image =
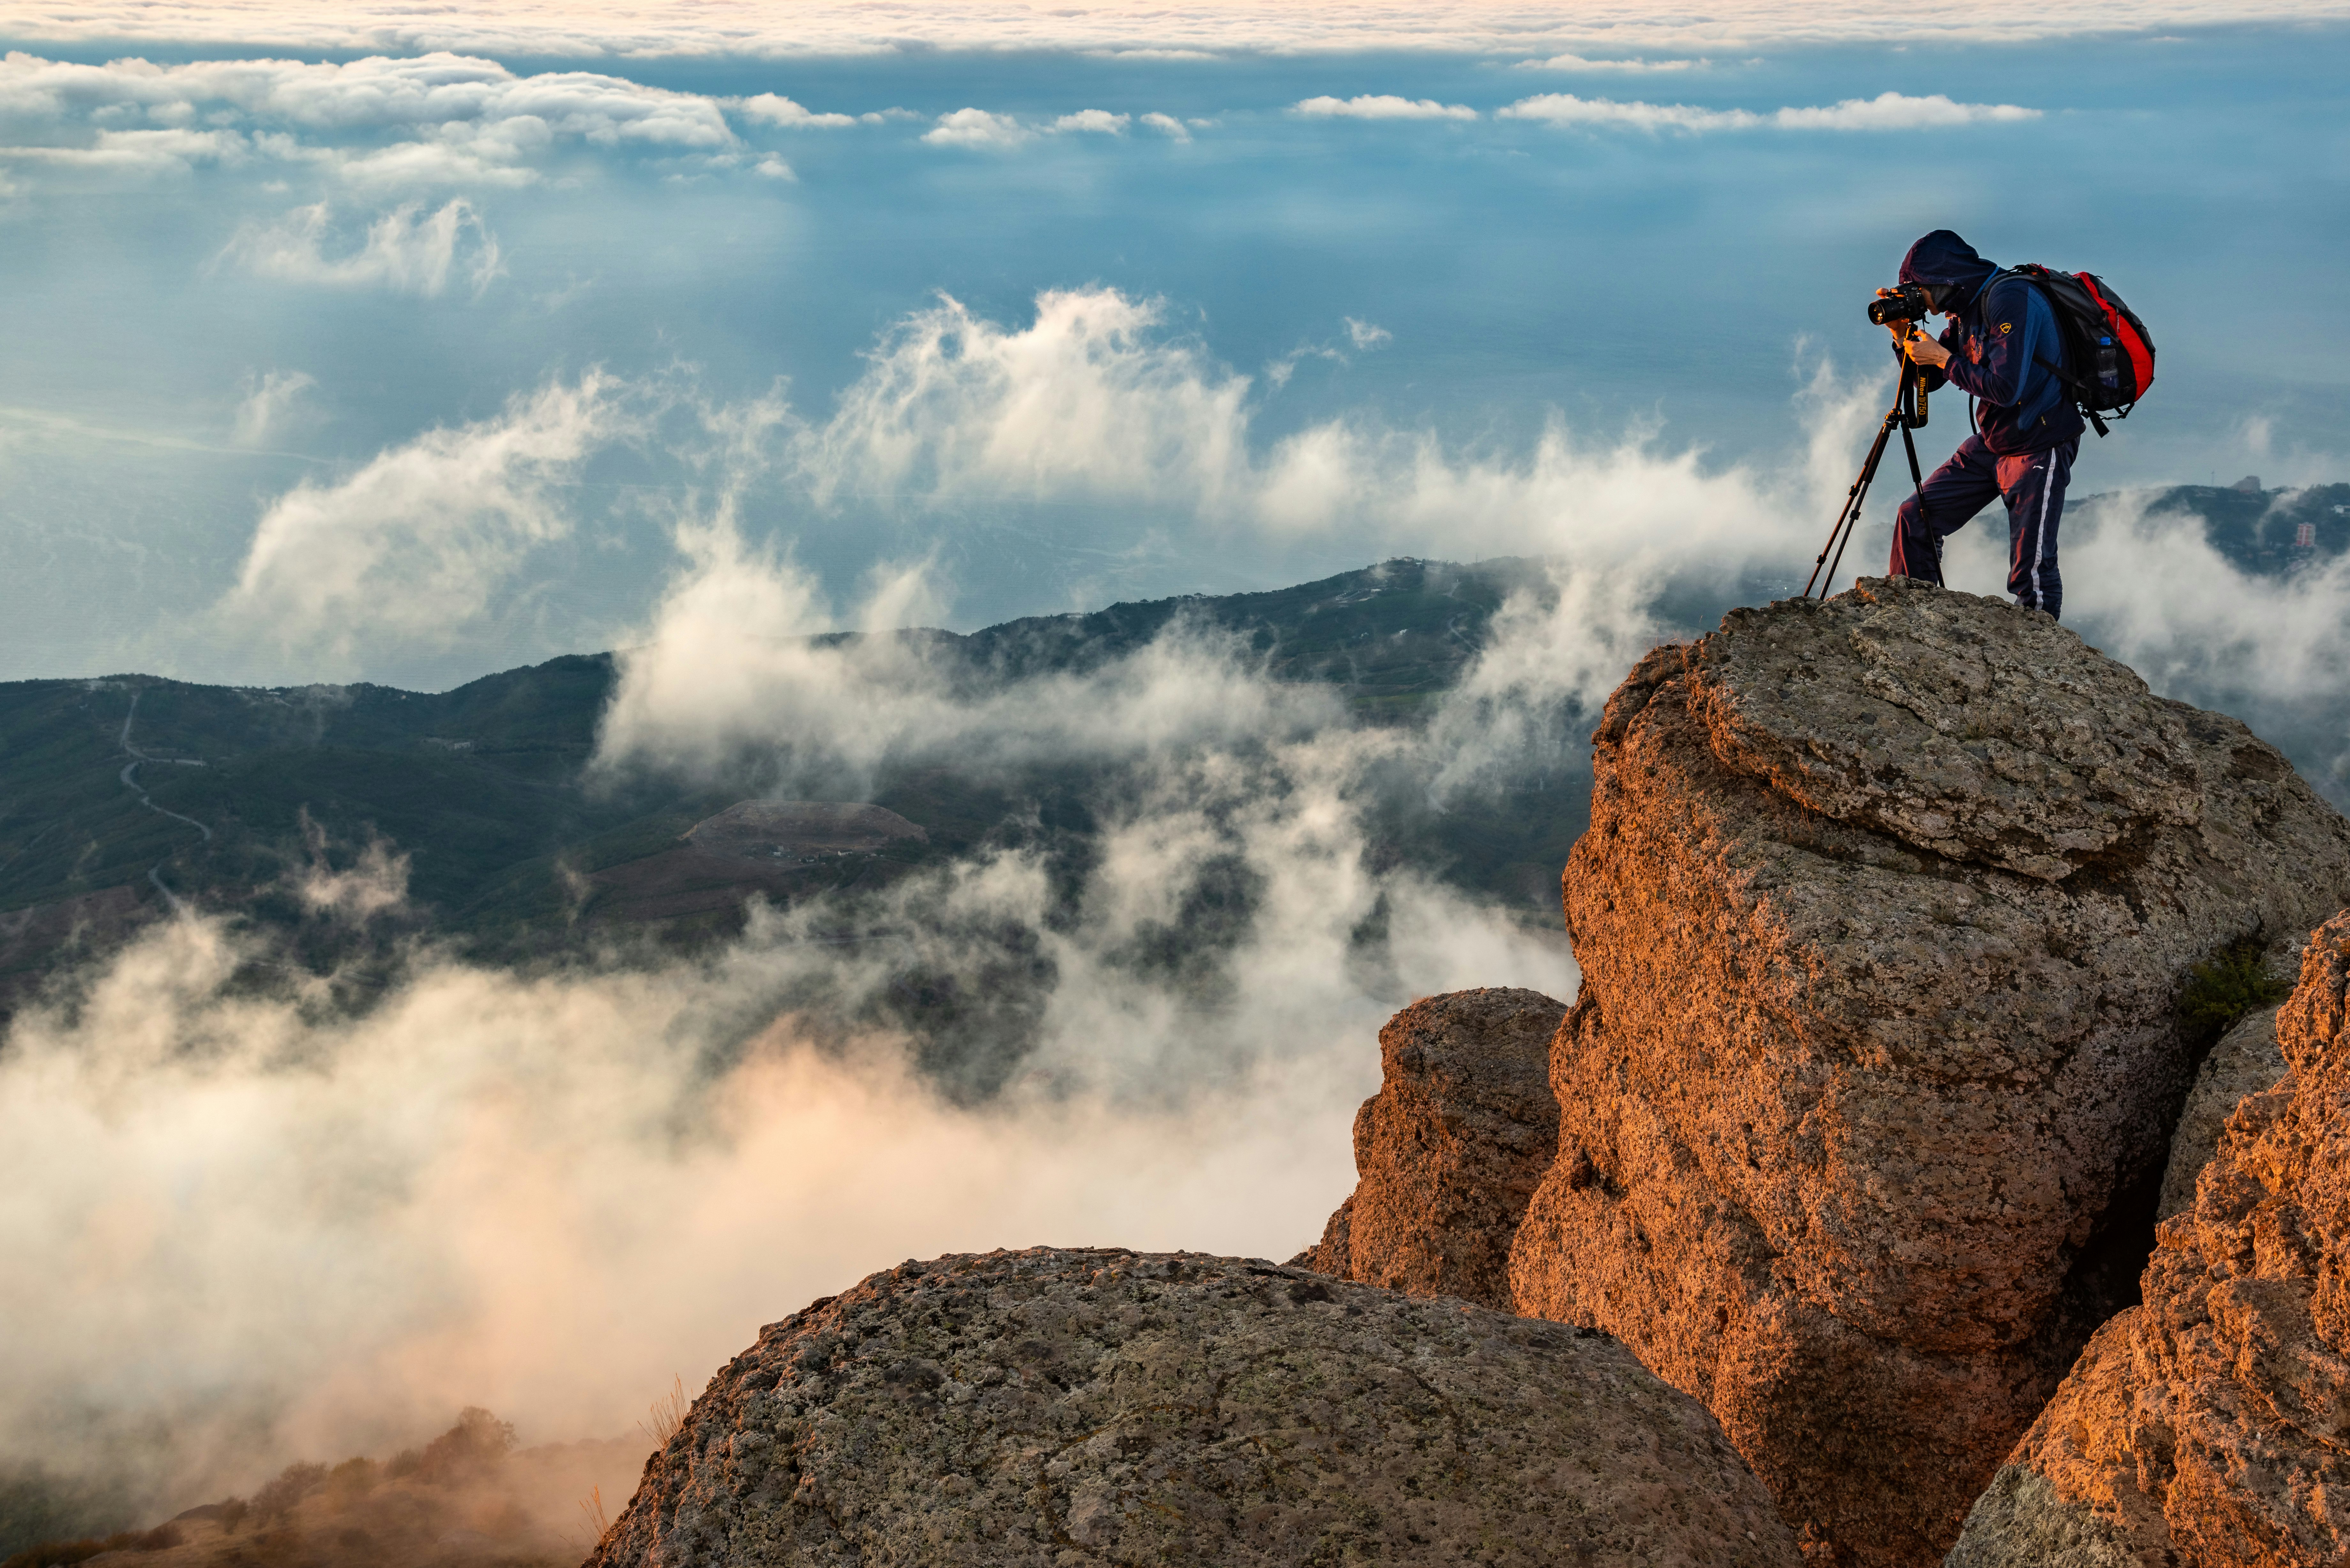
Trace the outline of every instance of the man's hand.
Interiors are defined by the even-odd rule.
[[[1920,332],[1907,338],[1902,345],[1905,353],[1911,362],[1924,367],[1939,369],[1947,366],[1951,357],[1950,351],[1934,338]]]

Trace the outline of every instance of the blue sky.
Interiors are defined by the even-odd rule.
[[[2083,12],[2123,31],[2068,36],[2066,8],[1951,8],[1902,37],[1879,17],[1750,7],[1677,29],[1571,11],[1501,36],[1479,7],[1370,9],[1302,40],[1254,10],[1160,23],[1081,16],[1059,47],[1032,11],[938,8],[937,37],[843,55],[837,5],[765,23],[753,47],[667,33],[619,56],[594,15],[515,10],[494,36],[359,33],[303,13],[181,11],[182,37],[18,11],[1,87],[0,678],[138,669],[242,682],[365,678],[421,686],[646,635],[660,596],[712,527],[808,575],[811,626],[899,610],[959,628],[1138,595],[1270,586],[1384,557],[1668,547],[1691,570],[1768,569],[1824,530],[1825,475],[1856,463],[1885,352],[1860,307],[1918,232],[1950,225],[1997,258],[2097,269],[2126,290],[2162,347],[2158,389],[2138,418],[2082,456],[2081,492],[2261,473],[2271,484],[2343,478],[2345,178],[2346,24],[2318,14],[2220,26],[2197,7]],[[1582,511],[1577,488],[1629,485],[1644,463],[1731,482],[1737,505]],[[919,569],[920,591],[875,606],[876,585]],[[1389,45],[1411,24],[1434,46],[1349,49],[1350,35]],[[1952,402],[1928,434],[1936,456],[1963,426]],[[1545,433],[1575,460],[1537,483]],[[1042,295],[1086,301],[1055,327]]]

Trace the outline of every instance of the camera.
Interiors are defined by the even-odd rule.
[[[1892,290],[1884,292],[1869,302],[1867,308],[1868,318],[1873,324],[1883,326],[1898,322],[1916,322],[1923,318],[1932,307],[1929,292],[1922,285],[1904,284]]]

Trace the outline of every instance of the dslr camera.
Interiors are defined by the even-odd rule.
[[[1868,319],[1875,325],[1887,326],[1901,322],[1915,323],[1921,320],[1931,309],[1930,296],[1925,286],[1916,284],[1903,284],[1891,290],[1880,290],[1877,296],[1870,301],[1867,307]]]

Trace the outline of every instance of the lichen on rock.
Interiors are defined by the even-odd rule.
[[[2196,1185],[2193,1206],[2164,1221],[2144,1278],[2144,1302],[2103,1326],[1974,1509],[1949,1561],[1953,1568],[2001,1568],[2026,1563],[2049,1568],[2167,1568],[2180,1563],[2255,1568],[2341,1563],[2350,1551],[2350,912],[2317,929],[2304,952],[2299,984],[2275,1019],[2288,1076],[2272,1090],[2241,1099]]]
[[[1452,1296],[1511,1311],[1508,1267],[1512,1239],[1532,1195],[1555,1158],[1558,1110],[1548,1079],[1549,1048],[1566,1005],[1542,993],[1519,988],[1485,988],[1425,998],[1397,1013],[1380,1032],[1383,1085],[1358,1110],[1353,1128],[1358,1186],[1332,1216],[1321,1241],[1292,1260],[1295,1264],[1420,1296]]]
[[[904,1264],[770,1326],[712,1379],[589,1560],[589,1568],[772,1568],[806,1564],[1195,1564],[1231,1568],[1314,1563],[1535,1564],[1607,1563],[1794,1568],[1801,1559],[1764,1491],[1700,1404],[1660,1382],[1612,1338],[1451,1302],[1428,1302],[1268,1262],[1194,1255],[1040,1248]]]
[[[1617,1333],[1659,1373],[1708,1402],[1821,1563],[1908,1564],[1935,1558],[2095,1325],[2129,1300],[2191,1056],[2176,1009],[2188,968],[2251,931],[2304,929],[2350,898],[2350,826],[2241,722],[2163,699],[2045,616],[1901,579],[1866,579],[1849,595],[1733,612],[1714,636],[1651,652],[1611,699],[1596,734],[1591,824],[1565,872],[1565,910],[1585,981],[1550,1063],[1561,1117],[1557,1158],[1515,1232],[1510,1274],[1519,1311]]]

